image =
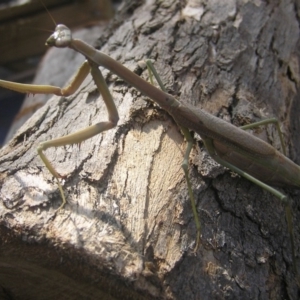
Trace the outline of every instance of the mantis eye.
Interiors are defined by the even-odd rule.
[[[72,39],[72,37],[71,30],[66,26],[62,24],[60,24],[56,26],[55,31],[47,40],[46,42],[46,46],[52,46],[56,47],[61,48],[67,47],[70,43]]]

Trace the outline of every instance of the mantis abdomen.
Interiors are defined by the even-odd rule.
[[[198,133],[203,138],[204,142],[210,140],[214,148],[213,153],[208,149],[210,155],[214,158],[218,157],[265,183],[274,186],[300,188],[300,167],[269,144],[259,138],[254,136],[248,132],[231,124],[204,111],[185,104],[184,106],[179,105],[167,110],[178,123],[182,124]]]
[[[267,154],[250,153],[250,152],[240,148],[237,152],[233,147],[221,143],[216,140],[213,141],[217,155],[223,159],[265,183],[272,185],[272,186],[300,188],[300,167],[277,150],[273,148],[273,153]],[[264,142],[259,139],[257,138],[260,142]]]

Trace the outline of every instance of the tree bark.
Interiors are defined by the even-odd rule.
[[[119,111],[120,119],[117,127],[77,145],[46,150],[46,154],[59,173],[66,176],[63,187],[68,203],[63,211],[54,213],[62,201],[56,183],[37,155],[36,148],[40,142],[67,134],[108,118],[106,108],[90,76],[76,94],[67,98],[54,97],[19,130],[14,138],[1,152],[0,162],[1,176],[1,234],[0,283],[2,290],[18,299],[30,298],[37,299],[75,299],[103,297],[110,299],[144,299],[156,297],[163,299],[298,299],[299,293],[292,261],[292,254],[283,204],[267,192],[218,165],[208,156],[198,135],[190,159],[190,174],[202,227],[201,245],[194,255],[196,230],[181,164],[186,144],[176,124],[169,115],[136,90],[109,72],[103,71]],[[124,2],[114,21],[105,31],[100,39],[101,50],[145,78],[149,77],[142,61],[151,58],[167,89],[179,99],[239,126],[270,117],[277,117],[282,124],[289,157],[296,162],[300,162],[299,121],[299,17],[298,3],[289,0],[265,2],[259,1],[166,1]],[[296,255],[299,256],[299,226],[296,220],[300,217],[297,190],[284,191],[292,200]],[[276,130],[271,126],[253,133],[280,148]]]

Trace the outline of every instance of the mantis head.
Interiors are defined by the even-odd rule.
[[[45,46],[52,46],[60,48],[68,47],[72,40],[72,34],[70,29],[66,26],[62,24],[58,24],[60,25],[57,25],[54,32],[47,40],[45,44],[47,45]]]

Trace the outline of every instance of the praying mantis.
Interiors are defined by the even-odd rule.
[[[73,39],[70,29],[64,25],[57,25],[55,31],[46,41],[46,45],[61,48],[68,47],[82,54],[86,59],[78,71],[70,85],[62,89],[58,87],[46,85],[42,86],[28,85],[4,81],[0,80],[0,86],[19,92],[36,94],[41,93],[68,96],[75,92],[85,78],[90,73],[105,103],[108,113],[108,121],[96,124],[72,134],[41,143],[37,150],[40,157],[51,174],[56,178],[62,199],[62,203],[59,209],[65,205],[66,201],[62,187],[59,180],[61,176],[55,169],[44,153],[47,148],[80,143],[104,131],[111,129],[117,125],[119,118],[117,109],[99,67],[102,66],[118,76],[145,95],[149,97],[170,114],[180,127],[186,138],[188,144],[182,165],[186,176],[190,196],[197,229],[197,244],[199,243],[201,226],[199,221],[191,186],[188,176],[188,158],[193,145],[193,141],[188,130],[196,131],[201,137],[208,152],[215,161],[228,168],[271,193],[284,203],[286,211],[286,216],[291,243],[294,266],[296,266],[295,260],[292,219],[292,215],[289,200],[286,195],[271,186],[300,188],[300,167],[267,143],[245,131],[245,129],[275,121],[274,119],[253,124],[239,128],[204,111],[179,102],[176,98],[146,81],[110,57],[78,39]],[[148,63],[147,65],[158,81],[159,79],[152,65]]]

